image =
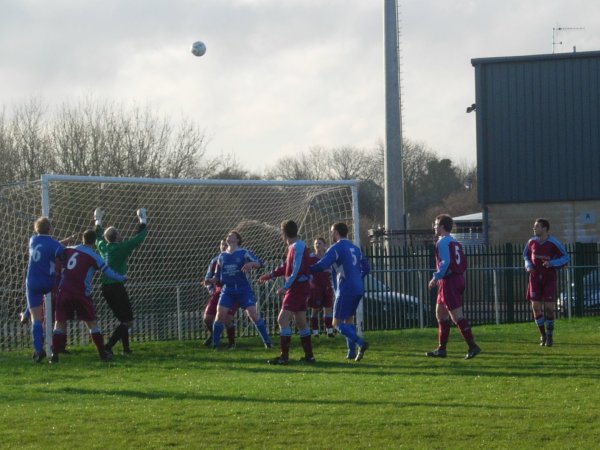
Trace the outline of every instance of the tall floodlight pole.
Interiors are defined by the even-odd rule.
[[[394,231],[404,231],[406,227],[405,216],[404,191],[402,159],[402,135],[401,104],[399,60],[398,15],[397,0],[384,0],[384,40],[385,62],[385,82],[386,134],[386,141],[384,157],[385,185],[385,228],[391,237]]]

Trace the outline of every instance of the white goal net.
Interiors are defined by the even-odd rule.
[[[136,318],[132,330],[132,340],[139,341],[183,339],[200,339],[206,337],[201,316],[209,295],[201,283],[211,258],[217,254],[219,242],[229,231],[235,229],[242,235],[243,245],[271,265],[280,264],[286,250],[279,231],[280,222],[287,219],[295,220],[299,225],[301,237],[310,245],[317,236],[327,238],[330,224],[340,221],[348,223],[352,239],[358,229],[357,184],[351,181],[188,180],[91,177],[44,175],[40,181],[27,182],[0,187],[0,232],[3,257],[0,263],[0,350],[7,350],[31,347],[30,325],[19,324],[18,315],[26,306],[25,279],[28,256],[28,241],[33,232],[33,222],[39,215],[48,215],[55,228],[54,236],[58,239],[93,228],[93,210],[101,206],[105,211],[103,226],[117,226],[125,239],[135,235],[138,223],[135,210],[144,206],[148,212],[148,238],[130,257],[127,286]],[[281,301],[273,294],[277,285],[259,286],[256,281],[263,270],[258,270],[251,274],[260,310],[272,334],[277,330],[276,318]],[[95,276],[93,295],[100,325],[105,335],[117,325],[101,294],[99,276]],[[82,323],[71,323],[68,332],[69,344],[89,343],[89,336]],[[254,329],[239,312],[237,326],[239,335],[254,334]]]

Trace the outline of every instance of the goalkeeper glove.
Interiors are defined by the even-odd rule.
[[[100,208],[96,208],[94,212],[94,215],[95,225],[98,226],[102,224],[102,220],[104,213],[104,211]]]
[[[140,224],[147,224],[147,212],[145,208],[141,208],[136,211]]]

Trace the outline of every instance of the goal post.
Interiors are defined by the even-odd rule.
[[[142,206],[148,210],[148,235],[145,241],[130,257],[127,285],[134,311],[133,339],[138,341],[203,338],[202,314],[209,295],[201,285],[209,260],[218,253],[219,242],[228,231],[235,229],[243,236],[242,246],[250,249],[269,265],[279,264],[287,251],[278,229],[283,220],[292,219],[298,223],[300,236],[309,244],[318,236],[327,238],[330,225],[338,220],[350,225],[350,237],[358,243],[358,181],[306,181],[158,179],[85,176],[43,175],[40,181],[0,188],[0,214],[3,224],[2,245],[11,249],[2,267],[3,304],[0,308],[0,349],[30,347],[31,341],[18,324],[18,313],[25,305],[24,289],[27,259],[27,242],[33,231],[32,224],[37,215],[47,215],[52,221],[58,239],[93,228],[93,211],[97,206],[106,210],[102,225],[117,227],[125,239],[135,235],[138,223],[135,211]],[[281,300],[274,294],[274,286],[259,286],[257,280],[262,271],[258,270],[250,274],[261,312],[267,320],[270,333],[277,330],[276,319]],[[98,277],[94,277],[93,296],[96,305],[99,324],[104,332],[112,330],[116,322],[101,295]],[[70,324],[68,334],[70,344],[90,342],[87,332],[81,324]],[[238,333],[255,333],[246,318],[240,315],[237,321]],[[50,344],[51,308],[46,308],[46,345]],[[13,330],[17,330],[18,339],[13,339]]]

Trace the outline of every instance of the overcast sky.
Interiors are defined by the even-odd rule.
[[[194,120],[210,139],[208,148],[210,155],[230,154],[246,169],[260,171],[281,157],[305,151],[314,146],[371,148],[384,139],[383,0],[0,0],[0,101],[8,110],[35,95],[51,106],[92,96],[133,105],[149,105],[156,113],[178,121],[182,116]],[[474,100],[474,70],[470,62],[472,58],[552,53],[552,29],[558,27],[582,27],[586,29],[558,31],[556,52],[600,50],[600,2],[593,0],[409,0],[401,1],[403,136],[427,144],[432,150],[459,163],[475,163],[475,116],[464,111]],[[202,57],[194,57],[188,49],[194,40],[204,40],[208,52]]]

